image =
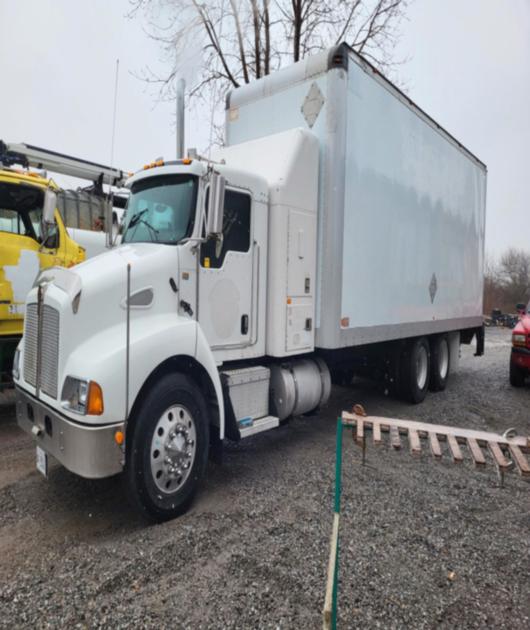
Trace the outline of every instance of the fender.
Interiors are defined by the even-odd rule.
[[[209,376],[214,387],[219,411],[219,438],[222,440],[225,436],[225,420],[224,401],[221,382],[219,372],[213,354],[200,325],[196,323],[197,328],[196,359],[205,369]]]
[[[173,314],[166,313],[149,317],[147,325],[145,320],[131,320],[130,345],[129,412],[145,383],[157,368],[173,357],[181,357],[188,356],[196,360],[204,369],[208,375],[215,391],[219,412],[219,423],[220,439],[224,437],[225,428],[224,405],[220,377],[213,355],[199,324],[190,318]],[[125,383],[126,349],[124,343],[126,337],[125,322],[98,332],[87,339],[68,356],[62,370],[61,387],[67,375],[94,380],[102,387],[104,399],[104,413],[100,416],[80,416],[71,412],[66,414],[74,420],[81,420],[88,424],[104,424],[123,421],[125,414]]]

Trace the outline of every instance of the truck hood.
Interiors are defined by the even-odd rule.
[[[131,264],[131,281],[140,282],[141,280],[154,281],[162,270],[167,269],[168,273],[172,271],[176,274],[178,273],[178,246],[155,243],[134,243],[120,246],[86,261],[74,267],[73,271],[81,277],[83,284],[87,289],[95,284],[99,286],[105,286],[110,280],[113,285],[119,284],[120,279],[126,283],[127,264]],[[165,278],[166,285],[169,280]],[[126,284],[122,285],[126,288]]]
[[[179,246],[141,243],[122,246],[68,269],[54,267],[41,273],[35,285],[28,295],[26,305],[34,304],[38,299],[38,286],[43,286],[44,306],[57,311],[55,327],[58,340],[59,356],[57,367],[57,395],[61,393],[65,377],[69,375],[79,378],[92,377],[91,365],[96,361],[102,364],[110,364],[116,360],[116,339],[120,339],[119,350],[123,351],[127,318],[127,269],[130,264],[130,320],[131,332],[137,339],[149,334],[152,322],[162,319],[178,319],[178,310]],[[21,362],[25,366],[25,345],[23,340]],[[35,336],[37,332],[33,321],[31,335]],[[25,376],[25,367],[22,378],[33,392]],[[70,360],[77,355],[75,366]],[[109,383],[112,379],[107,375],[105,382]],[[47,401],[47,396],[41,393],[43,400]]]
[[[119,306],[126,297],[127,285],[127,266],[131,266],[131,296],[143,289],[150,288],[155,293],[156,285],[161,285],[159,289],[169,288],[169,278],[178,279],[178,247],[162,244],[136,243],[121,246],[85,261],[69,269],[54,267],[41,273],[36,284],[43,281],[50,282],[66,293],[71,301],[79,295],[77,309],[80,315],[96,306],[100,315],[114,306]],[[87,304],[89,296],[92,304]],[[164,289],[163,294],[169,294]]]
[[[122,246],[68,269],[54,268],[39,275],[38,283],[47,282],[44,301],[60,312],[60,330],[61,360],[65,361],[76,348],[87,343],[105,330],[120,335],[127,318],[127,267],[130,263],[131,293],[131,326],[138,326],[142,329],[149,329],[149,317],[169,314],[175,316],[178,310],[177,294],[170,285],[170,277],[178,284],[179,272],[179,247],[170,245],[139,243]],[[28,295],[28,303],[37,301],[37,287]],[[100,349],[103,355],[106,349]]]

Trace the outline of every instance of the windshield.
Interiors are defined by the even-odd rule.
[[[145,179],[134,183],[131,188],[131,192],[126,209],[126,224],[122,242],[158,242],[168,244],[174,244],[191,235],[193,229],[198,183],[197,177],[189,175],[162,175]]]
[[[36,187],[0,182],[0,231],[19,235],[28,236],[40,242],[41,236],[41,226],[43,195],[43,191]]]

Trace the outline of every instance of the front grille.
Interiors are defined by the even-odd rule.
[[[59,356],[59,313],[56,309],[44,304],[43,311],[42,340],[41,355],[41,390],[48,395],[57,399],[58,354]]]
[[[38,307],[36,303],[27,304],[25,318],[24,345],[24,379],[35,388],[36,384],[37,349],[38,327]]]
[[[57,398],[58,359],[59,349],[59,311],[48,305],[43,305],[42,320],[42,337],[40,341],[40,390],[53,398]],[[39,349],[37,304],[28,304],[26,311],[24,346],[24,377],[26,381],[37,388],[37,360]]]

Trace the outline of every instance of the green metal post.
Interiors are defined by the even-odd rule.
[[[342,441],[343,427],[342,420],[339,416],[337,420],[336,451],[335,487],[334,510],[335,513],[340,513],[341,485],[342,448]]]
[[[341,497],[341,481],[342,459],[342,445],[343,429],[342,418],[338,417],[337,422],[336,447],[335,491],[334,504],[334,512],[336,516],[340,515]],[[336,630],[337,616],[338,583],[339,565],[339,540],[337,536],[336,556],[333,589],[332,612],[332,629]]]

